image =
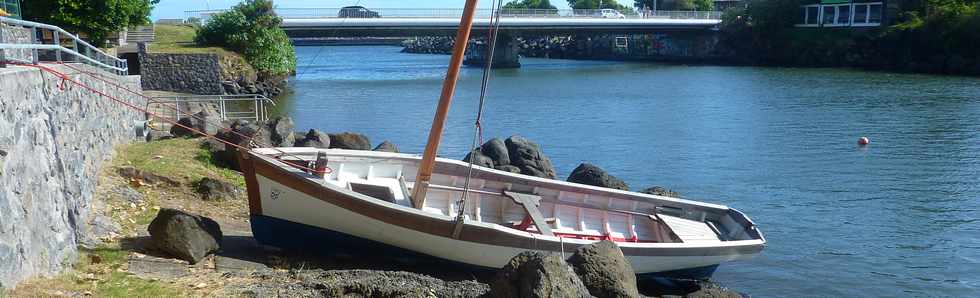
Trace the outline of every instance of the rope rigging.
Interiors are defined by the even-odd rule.
[[[476,148],[483,143],[483,136],[482,117],[485,110],[485,104],[492,68],[493,59],[500,25],[500,9],[503,4],[503,0],[491,1],[491,8],[490,25],[488,29],[487,37],[489,41],[481,81],[481,88],[479,98],[479,105],[474,124],[474,135],[470,148]],[[467,175],[465,179],[464,186],[460,199],[456,202],[457,208],[457,213],[455,219],[453,234],[453,238],[458,238],[462,229],[465,215],[466,201],[470,188],[474,165],[472,154],[468,161]]]
[[[181,124],[176,120],[172,120],[152,112],[145,108],[139,107],[128,102],[84,84],[68,76],[69,75],[53,68],[39,64],[29,64],[13,62],[9,64],[30,67],[34,67],[51,74],[58,78],[60,81],[58,85],[59,90],[65,91],[66,83],[80,87],[98,95],[130,108],[161,119],[170,124],[187,130],[191,132],[217,141],[226,145],[246,152],[252,149],[211,135],[202,131],[186,125]],[[234,134],[247,141],[251,145],[258,147],[264,147],[273,149],[283,156],[291,157],[303,160],[301,157],[281,150],[269,144],[264,144],[255,140],[254,137],[239,133],[229,128],[225,128],[219,123],[212,121],[208,121],[206,118],[190,115],[194,119],[221,127],[222,131]],[[89,76],[105,83],[108,85],[125,91],[148,100],[153,99],[141,93],[137,92],[115,83],[105,78],[98,74],[84,70],[62,62],[53,62],[47,64],[58,64],[77,72]],[[286,164],[311,173],[315,171],[313,168],[293,163]],[[174,110],[179,110],[178,104],[171,105],[164,103],[160,103],[165,106]],[[333,171],[329,168],[327,168],[327,174]]]

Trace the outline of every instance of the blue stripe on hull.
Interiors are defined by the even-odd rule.
[[[339,232],[262,215],[252,215],[250,220],[254,239],[263,244],[282,248],[309,251],[314,247],[316,252],[329,253],[368,254],[375,254],[389,256],[395,256],[399,259],[410,259],[424,261],[448,262],[458,266],[466,266],[476,270],[486,271],[498,269],[456,262],[416,252]],[[642,274],[637,275],[638,279],[674,278],[683,279],[708,279],[714,272],[719,265],[671,271]]]

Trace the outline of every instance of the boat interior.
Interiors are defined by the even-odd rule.
[[[735,219],[727,207],[629,192],[614,191],[583,185],[544,179],[529,179],[525,176],[475,166],[467,188],[467,164],[459,161],[438,159],[421,211],[452,217],[456,217],[458,203],[466,188],[466,199],[463,215],[469,220],[495,224],[514,229],[557,237],[594,240],[610,240],[620,242],[708,244],[730,241],[755,239],[746,225]],[[327,151],[329,173],[323,178],[326,183],[384,201],[412,208],[411,193],[419,161],[416,155],[366,153],[331,149]],[[283,162],[312,164],[317,149],[288,148],[294,155],[280,157]]]

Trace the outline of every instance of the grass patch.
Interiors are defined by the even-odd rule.
[[[213,53],[221,55],[238,55],[220,47],[210,46],[203,46],[197,45],[194,41],[196,31],[195,27],[184,25],[155,25],[154,29],[156,36],[154,41],[148,50],[153,53]]]
[[[118,152],[118,156],[113,160],[114,166],[132,166],[137,169],[176,179],[186,185],[190,185],[205,177],[221,179],[239,186],[245,186],[244,179],[241,174],[233,170],[218,167],[213,162],[213,158],[208,150],[202,147],[202,141],[198,139],[177,138],[173,139],[143,143],[136,143],[124,146]]]
[[[79,250],[79,260],[75,263],[75,270],[61,274],[54,278],[30,280],[19,285],[16,289],[6,294],[10,297],[43,297],[72,296],[71,293],[101,297],[172,297],[187,296],[185,292],[170,283],[141,279],[122,271],[128,260],[129,253],[116,247],[104,247],[92,250]]]

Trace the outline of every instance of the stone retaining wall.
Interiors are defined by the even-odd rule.
[[[10,66],[0,69],[0,288],[10,288],[23,279],[38,275],[51,275],[72,263],[78,243],[91,243],[92,236],[88,227],[95,217],[91,215],[94,190],[103,162],[109,159],[116,145],[136,139],[134,121],[143,118],[142,113],[127,108],[70,83],[60,87],[61,80],[32,67]],[[117,95],[137,106],[145,106],[143,99],[120,91],[113,87],[84,75],[74,74],[72,78],[108,94]],[[140,91],[139,77],[113,75],[85,65],[76,65],[110,78],[115,82],[133,90]],[[76,73],[63,66],[51,66],[67,73]]]
[[[208,95],[225,94],[221,82],[221,75],[218,54],[181,54],[159,53],[140,53],[139,58],[143,89]]]

